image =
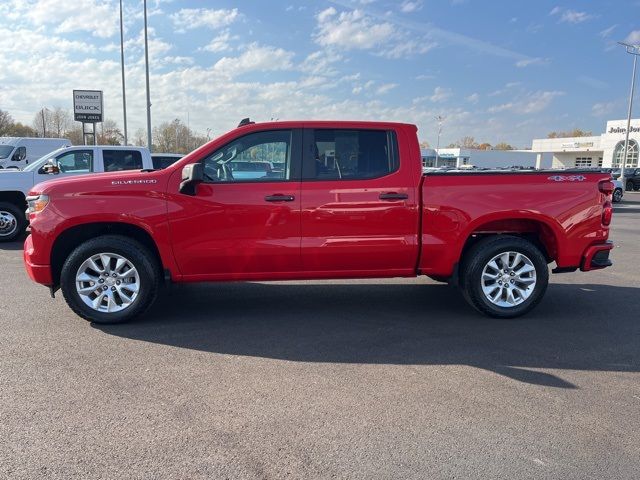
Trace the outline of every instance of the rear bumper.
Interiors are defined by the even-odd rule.
[[[25,268],[30,278],[35,282],[49,286],[53,285],[53,283],[50,265],[45,265],[37,264],[32,261],[33,251],[34,251],[32,237],[30,234],[26,240],[24,246],[23,260],[24,262]]]
[[[610,241],[600,244],[590,246],[585,252],[583,256],[580,268],[581,271],[588,271],[600,269],[608,267],[612,265],[609,255],[610,252],[613,248],[613,243]]]

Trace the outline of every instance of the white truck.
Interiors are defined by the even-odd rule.
[[[0,137],[0,169],[21,169],[53,151],[62,147],[71,146],[71,142],[67,139],[61,138],[40,138],[18,137]]]
[[[21,171],[12,169],[0,170],[0,242],[12,241],[19,237],[27,227],[27,221],[24,213],[27,207],[26,198],[28,192],[34,185],[49,180],[84,174],[106,172],[143,169],[154,169],[152,158],[147,148],[128,146],[74,146],[58,149],[31,163]]]

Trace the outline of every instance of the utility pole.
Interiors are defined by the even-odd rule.
[[[124,138],[124,145],[128,145],[127,117],[126,108],[125,78],[124,55],[123,18],[123,11],[122,0],[120,0],[120,29],[121,51],[121,69],[122,87],[123,109]]]
[[[43,138],[46,138],[46,124],[44,110],[45,110],[44,106],[41,110],[42,119],[43,125]]]
[[[148,1],[144,0],[144,28],[145,50],[145,59],[146,81],[146,90],[147,112],[147,139],[149,151],[151,151],[152,147],[151,119],[151,104],[150,100],[149,79],[149,71],[148,48],[147,14],[147,2]]]
[[[439,147],[440,137],[442,130],[442,126],[443,122],[445,119],[443,116],[439,115],[435,117],[435,119],[438,123],[438,132],[437,141],[436,154],[435,167],[438,167],[439,153]]]
[[[640,45],[633,45],[621,42],[617,42],[626,48],[626,52],[633,55],[633,63],[632,78],[627,119],[627,126],[625,135],[624,156],[620,166],[620,175],[619,180],[621,181],[623,190],[626,190],[625,179],[625,174],[624,170],[626,166],[628,159],[629,137],[633,102],[635,82],[637,58],[640,53]]]

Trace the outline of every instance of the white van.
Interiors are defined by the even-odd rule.
[[[71,142],[67,139],[55,138],[38,138],[16,137],[0,137],[0,169],[13,168],[21,169],[30,163],[57,149],[64,147],[71,146]]]

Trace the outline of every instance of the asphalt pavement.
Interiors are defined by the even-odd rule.
[[[629,193],[616,209],[612,233],[614,266],[604,271],[553,275],[545,299],[535,311],[521,319],[502,321],[482,317],[466,305],[458,291],[427,279],[205,284],[173,287],[137,322],[119,326],[94,326],[75,316],[59,295],[52,301],[46,289],[29,281],[22,266],[22,243],[0,244],[0,478],[93,479],[281,478],[418,479],[463,478],[637,479],[640,469],[640,193]]]

